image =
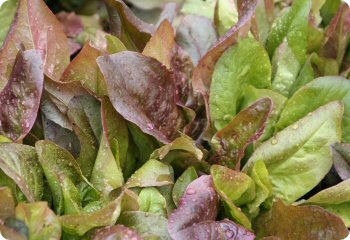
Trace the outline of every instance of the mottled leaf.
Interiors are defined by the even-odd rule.
[[[169,218],[168,228],[170,235],[174,240],[207,239],[230,239],[235,238],[244,240],[255,239],[255,235],[242,227],[228,220],[224,220],[219,222],[215,222],[218,211],[218,196],[215,190],[212,178],[208,175],[204,175],[195,180],[188,186],[184,195],[181,199],[178,207]]]
[[[273,193],[275,197],[283,199],[289,203],[293,202],[308,192],[318,184],[328,172],[331,168],[333,162],[331,152],[330,145],[341,140],[341,126],[340,126],[343,110],[343,106],[340,102],[335,101],[321,107],[307,116],[301,119],[277,134],[269,140],[265,142],[257,148],[243,169],[246,172],[253,168],[254,163],[260,160],[264,161],[270,177],[269,177],[273,187]]]
[[[311,8],[311,0],[295,0],[290,8],[286,10],[277,18],[275,20],[272,26],[271,31],[268,38],[266,46],[270,56],[274,54],[276,50],[281,44],[285,39],[300,64],[304,64],[306,58],[306,54],[308,43],[308,19]]]
[[[134,123],[141,128],[141,130],[153,136],[158,140],[164,143],[168,143],[178,135],[177,130],[182,124],[183,118],[181,110],[176,106],[176,98],[175,85],[172,79],[171,73],[160,63],[154,59],[139,54],[134,52],[125,51],[114,55],[99,57],[97,61],[99,66],[107,81],[108,90],[109,96],[114,107],[124,118]]]
[[[48,206],[46,202],[37,202],[33,203],[28,204],[24,203],[20,203],[16,208],[16,218],[23,221],[27,226],[29,230],[30,239],[41,240],[46,240],[48,239],[53,240],[57,240],[61,239],[61,226],[57,216],[54,213]]]
[[[265,125],[273,106],[273,101],[269,98],[264,98],[259,100],[247,108],[236,115],[228,125],[216,133],[212,140],[212,144],[217,156],[214,156],[215,161],[231,168],[240,169],[240,160],[244,157],[245,151],[249,144],[250,144],[259,138],[263,133]]]
[[[64,82],[73,81],[79,81],[86,89],[99,96],[107,95],[107,89],[106,84],[104,78],[99,69],[96,62],[96,58],[102,55],[101,51],[93,47],[90,42],[87,42],[77,56],[73,60],[65,70],[60,80]]]
[[[138,233],[129,228],[126,227],[122,225],[114,225],[116,226],[112,226],[99,229],[96,233],[92,239],[93,240],[103,240],[110,239],[110,240],[114,239],[119,240],[117,239],[128,240],[142,240],[142,239],[138,234]]]
[[[161,186],[173,184],[173,174],[171,166],[168,165],[160,162],[156,160],[150,159],[129,178],[125,185],[125,187],[129,188],[134,187],[142,187]]]
[[[13,22],[9,33],[0,52],[1,65],[0,66],[0,90],[2,90],[6,84],[10,76],[11,70],[14,64],[17,53],[22,46],[26,49],[36,49],[41,51],[42,57],[44,60],[44,71],[47,76],[54,80],[58,80],[69,62],[69,52],[67,39],[64,33],[62,26],[50,9],[45,5],[44,1],[32,0],[20,0],[17,10],[17,13]]]
[[[16,141],[23,139],[28,133],[34,124],[36,119],[43,87],[43,70],[42,61],[39,53],[34,50],[28,50],[30,51],[19,52],[15,61],[13,70],[6,86],[0,93],[0,133]],[[0,52],[0,60],[3,59]]]
[[[298,60],[292,50],[289,46],[287,42],[283,42],[276,50],[273,56],[272,62],[273,78],[272,85],[272,89],[281,94],[288,97],[293,86],[297,78],[299,71],[301,67]]]
[[[34,148],[30,146],[13,143],[0,143],[0,169],[8,176],[14,181],[24,194],[28,201],[33,202],[41,199],[43,192],[43,173],[38,162],[38,157]]]
[[[228,124],[236,114],[240,99],[242,95],[241,89],[243,89],[249,84],[250,84],[258,88],[268,88],[271,84],[271,66],[268,55],[262,45],[254,39],[247,38],[240,41],[234,46],[224,53],[216,64],[214,69],[212,81],[210,89],[209,103],[211,119],[216,129],[220,130]],[[226,94],[222,94],[225,90]]]
[[[244,98],[242,104],[242,109],[246,108],[253,104],[257,101],[262,98],[271,98],[271,99],[273,103],[272,109],[265,125],[265,129],[263,133],[258,140],[262,142],[268,139],[274,134],[275,130],[275,124],[285,104],[288,99],[282,95],[272,90],[268,89],[258,89],[250,85],[245,89],[244,96]]]
[[[317,206],[300,206],[286,205],[280,200],[275,202],[272,209],[259,217],[255,224],[258,238],[261,238],[265,236],[275,236],[284,239],[304,239],[310,240],[327,239],[334,240],[343,239],[348,236],[348,231],[341,219],[334,215]]]
[[[250,202],[255,198],[255,185],[253,180],[247,175],[243,173],[236,171],[230,169],[223,166],[213,165],[211,168],[211,175],[213,179],[215,188],[219,194],[223,193],[225,195],[232,201],[235,205],[240,206]]]
[[[99,149],[90,180],[94,187],[102,193],[107,196],[112,190],[123,186],[124,182],[122,168],[121,170],[119,159],[120,155],[119,154],[119,148],[115,155],[112,152],[108,142],[107,138],[104,133],[101,139],[101,143]]]
[[[78,164],[72,155],[68,151],[49,141],[44,140],[36,142],[36,148],[41,166],[44,172],[53,196],[53,200],[54,208],[57,214],[68,213],[68,215],[71,211],[76,212],[76,206],[81,206],[81,200],[77,197],[70,198],[70,195],[79,192],[76,186],[79,183],[84,180],[80,169]]]

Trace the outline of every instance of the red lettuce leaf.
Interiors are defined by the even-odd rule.
[[[141,240],[142,238],[133,230],[122,225],[114,225],[116,226],[111,226],[107,227],[97,230],[96,234],[94,235],[93,240],[97,240],[114,239],[133,240]]]
[[[336,60],[340,64],[341,64],[347,47],[350,30],[350,9],[348,5],[344,3],[339,9],[337,13],[332,20],[326,30],[325,35],[325,40],[324,45],[321,50],[321,56],[328,58],[332,58]]]
[[[283,239],[302,239],[315,240],[324,239],[335,240],[344,239],[349,233],[341,218],[328,212],[322,208],[317,206],[300,206],[286,205],[279,199],[273,206],[271,210],[258,218],[255,223],[255,228],[258,238],[261,238],[265,236],[274,236]]]
[[[183,124],[183,114],[176,104],[176,92],[172,74],[160,63],[154,59],[142,55],[134,52],[126,51],[108,56],[98,57],[97,62],[103,74],[106,78],[109,96],[114,107],[124,118],[136,124],[144,132],[153,136],[158,140],[164,143],[168,143],[179,135],[177,131]]]
[[[208,99],[212,74],[216,63],[225,50],[237,42],[238,38],[247,34],[249,30],[251,20],[254,14],[257,2],[256,0],[245,0],[240,6],[239,10],[240,18],[237,24],[230,29],[225,35],[218,40],[218,41],[200,60],[197,67],[195,69],[193,75],[193,86],[195,90],[203,94],[206,100]]]
[[[4,43],[3,47],[0,51],[0,90],[5,86],[10,74],[8,69],[13,67],[18,50],[22,46],[26,49],[37,49],[42,51],[42,56],[44,60],[44,71],[47,76],[55,80],[58,80],[69,62],[69,55],[68,42],[62,26],[55,16],[42,0],[20,0],[16,15],[10,31]]]
[[[226,220],[215,222],[218,211],[219,198],[214,188],[214,184],[211,176],[204,175],[189,184],[183,196],[180,201],[179,206],[172,214],[169,218],[168,230],[173,240],[210,239],[234,239],[251,240],[255,239],[254,234],[242,227],[229,220]]]
[[[155,31],[154,26],[144,22],[136,17],[123,1],[119,0],[104,0],[106,4],[110,20],[110,27],[111,33],[119,38],[129,50],[135,50],[142,51],[146,44],[148,42]]]
[[[32,50],[21,52],[19,52],[8,83],[0,94],[0,134],[4,135],[15,141],[18,141],[22,139],[28,134],[36,119],[43,87],[43,67],[41,57],[38,51]]]
[[[241,112],[224,128],[218,132],[217,132],[212,141],[213,145],[216,150],[216,156],[212,159],[219,163],[232,168],[240,169],[240,160],[245,156],[245,150],[248,146],[250,144],[257,140],[263,133],[268,118],[271,112],[273,104],[272,100],[269,98],[264,98],[259,100],[249,107]]]

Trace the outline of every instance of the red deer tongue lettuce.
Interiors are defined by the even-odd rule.
[[[164,143],[168,143],[179,135],[177,131],[183,124],[183,114],[176,104],[176,88],[173,79],[173,75],[168,71],[164,65],[152,58],[147,57],[135,52],[126,51],[108,56],[98,57],[97,62],[107,82],[108,92],[109,96],[114,107],[124,118],[136,124],[144,132],[153,136],[158,140]]]
[[[0,135],[4,135],[12,140],[17,141],[23,139],[28,133],[34,124],[40,103],[43,85],[43,67],[40,53],[34,50],[28,50],[30,51],[19,52],[13,69],[7,85],[0,94]]]
[[[25,49],[37,49],[42,51],[42,56],[44,60],[44,71],[47,76],[54,80],[58,80],[69,62],[69,55],[68,42],[62,26],[55,16],[45,4],[43,0],[19,0],[19,4],[17,10],[14,20],[2,48],[0,51],[0,57],[1,61],[0,68],[0,90],[2,90],[6,83],[10,74],[9,70],[13,65],[20,46],[24,46]]]
[[[211,176],[204,175],[189,184],[183,196],[180,201],[179,206],[169,218],[168,228],[170,235],[174,240],[207,239],[234,239],[251,240],[255,239],[255,235],[244,228],[245,227],[240,226],[229,220],[215,221],[218,211],[218,206],[219,200],[218,195],[214,188],[214,184]]]

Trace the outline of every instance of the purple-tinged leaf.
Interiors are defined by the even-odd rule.
[[[217,154],[213,159],[219,163],[232,168],[240,169],[240,160],[244,157],[245,151],[249,144],[253,143],[255,141],[263,134],[267,120],[271,112],[273,105],[271,98],[262,98],[244,110],[237,114],[227,126],[218,132],[216,134],[212,140],[213,146]]]
[[[153,136],[158,140],[164,143],[168,143],[178,136],[178,130],[183,124],[183,114],[176,104],[176,92],[172,74],[160,63],[154,59],[142,55],[134,52],[126,51],[108,56],[98,57],[97,62],[107,82],[109,96],[114,107],[125,119],[134,123],[144,132]]]
[[[206,17],[194,15],[186,15],[182,20],[177,30],[176,37],[176,41],[182,48],[188,52],[192,59],[196,66],[199,61],[208,51],[216,42],[218,38],[215,27],[212,21]]]
[[[62,23],[65,34],[69,37],[73,38],[78,36],[84,29],[84,25],[80,16],[77,15],[73,12],[68,13],[66,12],[61,12],[57,14],[56,15],[56,16],[61,23]]]
[[[138,234],[138,233],[131,229],[122,225],[116,225],[114,226],[106,227],[98,230],[92,239],[95,240],[118,239],[127,240],[142,240],[142,239]]]
[[[329,25],[325,33],[325,40],[324,45],[321,50],[321,56],[328,58],[336,59],[339,64],[341,64],[348,44],[348,36],[350,32],[350,10],[349,6],[345,3],[339,8],[337,13],[332,20]]]
[[[154,58],[164,65],[170,70],[173,53],[173,52],[175,45],[175,35],[174,30],[170,23],[166,20],[164,20],[160,25],[156,32],[152,37],[145,47],[142,53],[143,55]]]
[[[136,17],[123,1],[119,0],[105,0],[107,7],[109,15],[110,21],[110,25],[111,33],[119,38],[125,45],[129,50],[137,50],[142,51],[149,40],[155,31],[155,27],[142,21]]]
[[[350,144],[346,143],[342,143],[342,144],[337,143],[332,146],[332,148],[333,162],[335,170],[341,179],[344,180],[350,179]]]
[[[84,47],[68,66],[62,75],[60,81],[65,82],[77,81],[81,83],[83,87],[96,96],[100,97],[106,95],[107,95],[107,89],[106,82],[96,62],[97,57],[101,56],[107,51],[111,53],[116,53],[120,51],[126,50],[125,46],[115,37],[111,35],[106,35],[106,39],[107,45],[106,49],[98,49],[92,45],[90,41],[85,43]]]
[[[63,30],[62,25],[51,11],[45,4],[43,0],[20,0],[16,15],[10,31],[4,43],[3,47],[0,51],[0,91],[5,86],[9,78],[17,53],[22,45],[26,49],[37,49],[41,51],[42,57],[44,60],[44,71],[47,76],[55,80],[58,80],[69,62],[69,55],[68,42]]]
[[[219,198],[214,188],[214,184],[211,176],[204,175],[189,184],[183,196],[180,201],[179,206],[169,218],[168,229],[171,237],[175,240],[210,239],[240,239],[251,240],[255,239],[255,235],[242,227],[229,220],[224,220],[219,222],[215,222],[218,211]]]
[[[49,93],[49,96],[51,99],[56,105],[62,113],[66,113],[68,109],[68,106],[71,100],[76,96],[84,95],[88,94],[86,90],[81,86],[80,82],[59,82],[45,77],[44,82],[44,86],[45,90]]]
[[[174,19],[176,18],[177,12],[177,4],[174,2],[168,2],[170,3],[166,3],[163,8],[161,13],[160,14],[157,25],[158,26],[165,20],[166,20],[171,23],[173,23]]]
[[[66,128],[64,128],[49,119],[45,116],[42,116],[43,126],[43,130],[45,137],[41,138],[36,138],[32,141],[32,145],[36,145],[34,144],[39,140],[43,140],[43,139],[52,141],[53,142],[63,148],[67,150],[76,158],[79,156],[81,147],[80,144],[78,137],[74,134],[74,132]]]
[[[82,86],[97,96],[107,95],[107,89],[105,81],[96,63],[96,58],[102,55],[101,51],[93,47],[89,41],[84,46],[80,52],[73,60],[66,69],[62,75],[60,81],[65,82],[73,81],[77,81],[81,82]]]
[[[201,58],[193,74],[193,85],[194,89],[202,94],[207,102],[211,83],[212,74],[214,70],[215,64],[223,53],[231,46],[237,43],[238,37],[243,36],[247,34],[249,30],[251,18],[252,18],[255,11],[257,0],[249,0],[244,2],[240,5],[239,12],[240,18],[236,25],[231,28],[224,36],[220,38],[216,44]]]
[[[0,225],[0,231],[2,235],[5,239],[18,240],[26,240],[28,239],[27,236],[26,236],[12,228],[5,225]]]
[[[28,133],[34,124],[36,119],[43,87],[43,68],[40,54],[34,50],[28,50],[30,51],[19,52],[15,62],[15,64],[8,82],[6,86],[0,94],[0,134],[10,138],[15,141],[22,140]]]
[[[323,239],[336,240],[343,239],[348,236],[349,232],[341,219],[335,215],[328,212],[322,208],[317,206],[301,206],[285,205],[281,200],[277,200],[269,212],[263,214],[255,221],[255,228],[258,239],[267,236],[275,236],[284,239],[299,239],[316,240]]]
[[[220,195],[223,193],[225,195],[236,205],[239,206],[246,204],[252,201],[255,197],[255,184],[253,180],[249,176],[244,173],[227,168],[223,166],[217,165],[213,165],[211,168],[211,176],[212,176],[215,188]]]
[[[14,181],[26,197],[28,201],[32,202],[40,200],[42,196],[43,192],[43,173],[41,168],[38,162],[38,158],[36,152],[34,148],[30,146],[13,143],[0,143],[0,169],[9,177]]]

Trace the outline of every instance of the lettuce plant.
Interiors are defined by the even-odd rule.
[[[350,224],[350,44],[350,10],[348,5],[337,0],[263,0],[187,0],[167,1],[159,0],[137,1],[108,0],[83,2],[75,0],[48,1],[38,0],[7,0],[0,9],[0,231],[6,239],[93,239],[118,239],[229,240],[278,239],[337,240],[346,238]]]

